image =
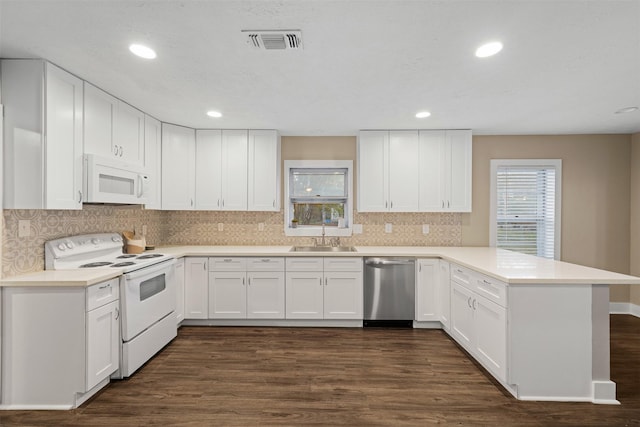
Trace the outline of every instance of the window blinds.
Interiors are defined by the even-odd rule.
[[[496,186],[497,205],[496,216],[496,246],[502,248],[553,259],[555,243],[556,181],[556,171],[554,166],[527,166],[506,165],[497,167]]]

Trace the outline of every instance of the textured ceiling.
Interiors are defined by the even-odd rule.
[[[475,134],[631,133],[640,131],[640,113],[614,114],[620,108],[640,105],[640,0],[612,1],[328,1],[313,0],[275,1],[63,1],[1,0],[0,5],[0,57],[42,57],[91,82],[161,120],[197,128],[275,128],[285,135],[355,135],[358,129],[472,128]],[[251,51],[241,33],[242,29],[301,29],[305,49],[297,51]],[[503,41],[505,49],[495,57],[479,59],[473,53],[479,44],[496,39]],[[157,51],[159,57],[151,62],[132,56],[126,48],[133,42],[147,43]],[[221,119],[210,119],[204,113],[213,108],[225,114]],[[433,116],[420,120],[415,118],[416,111],[429,110]]]

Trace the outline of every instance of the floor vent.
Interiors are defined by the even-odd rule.
[[[243,35],[246,37],[246,42],[251,48],[261,50],[277,50],[298,49],[302,49],[302,45],[301,30],[242,30]]]

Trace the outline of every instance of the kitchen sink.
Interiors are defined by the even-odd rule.
[[[335,246],[337,247],[329,246],[293,246],[290,250],[290,252],[357,252],[356,248],[351,246]]]

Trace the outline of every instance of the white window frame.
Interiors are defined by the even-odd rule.
[[[561,203],[562,199],[561,195],[562,191],[562,159],[491,159],[490,202],[490,247],[496,247],[497,241],[497,196],[496,192],[497,182],[497,173],[498,167],[507,166],[551,167],[555,168],[555,197],[554,252],[554,259],[559,260],[561,257]]]
[[[289,186],[291,169],[309,168],[328,169],[334,168],[347,169],[346,179],[347,192],[347,201],[345,209],[345,228],[329,227],[325,227],[325,236],[352,236],[353,212],[353,206],[354,202],[353,193],[353,161],[349,160],[285,160],[284,165],[285,170],[284,179],[284,231],[286,236],[314,237],[322,235],[322,226],[308,226],[296,228],[291,228],[291,199]]]

